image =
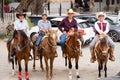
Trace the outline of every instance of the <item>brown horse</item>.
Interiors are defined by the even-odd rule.
[[[21,64],[21,60],[24,59],[25,63],[25,70],[26,80],[29,80],[28,69],[28,64],[30,52],[30,42],[27,36],[24,32],[25,31],[19,30],[15,30],[13,36],[12,44],[10,48],[11,48],[10,51],[11,53],[12,51],[12,49],[15,48],[15,54],[16,52],[15,56],[17,57],[19,69],[18,78],[18,80],[22,80],[22,72],[21,74],[22,69]]]
[[[78,65],[79,57],[81,49],[80,47],[81,45],[79,41],[78,40],[78,32],[73,32],[75,33],[71,36],[68,36],[66,43],[66,47],[65,51],[67,55],[69,63],[68,68],[69,66],[69,79],[72,80],[72,71],[71,73],[72,66],[71,59],[74,58],[75,59],[75,63],[76,65],[75,66],[76,68],[76,72],[77,78],[80,78],[79,73],[79,69],[78,71],[79,66]],[[67,64],[67,58],[65,58],[66,60],[66,66]]]
[[[101,70],[103,69],[103,65],[104,65],[105,77],[107,77],[107,65],[108,59],[109,49],[110,51],[109,43],[107,37],[108,36],[104,34],[100,34],[102,35],[99,35],[99,39],[96,43],[95,45],[94,52],[96,55],[98,63],[98,68],[99,72],[98,76],[100,79],[101,75]]]
[[[57,30],[49,30],[48,32],[43,39],[43,41],[42,41],[40,46],[39,47],[41,48],[40,53],[40,55],[44,56],[44,58],[46,66],[46,80],[52,80],[53,78],[53,64],[56,52],[57,44]],[[49,77],[49,73],[48,75],[49,71],[48,61],[50,58],[50,79]],[[43,67],[42,62],[41,64],[42,69]],[[40,57],[41,59],[39,60],[42,60],[42,57]]]

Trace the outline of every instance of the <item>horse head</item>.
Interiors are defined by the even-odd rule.
[[[48,30],[48,37],[49,41],[52,46],[56,46],[57,44],[57,31],[59,30]]]
[[[21,46],[22,48],[24,44],[25,46],[28,42],[26,41],[28,41],[28,37],[27,36],[23,30],[15,30],[13,36],[13,44],[16,48],[17,46],[17,48],[19,51]]]
[[[99,36],[100,44],[99,42],[100,46],[100,49],[104,55],[105,54],[108,53],[109,47],[108,38],[107,34],[100,34]]]

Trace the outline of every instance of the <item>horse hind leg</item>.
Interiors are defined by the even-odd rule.
[[[12,60],[12,76],[16,75],[15,74],[14,62],[14,60]]]
[[[43,56],[41,54],[40,57],[40,66],[42,71],[44,71],[42,60]]]
[[[98,78],[101,78],[101,65],[99,64],[98,68],[99,74],[98,73]]]

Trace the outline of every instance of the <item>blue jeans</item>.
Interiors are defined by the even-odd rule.
[[[60,44],[63,52],[65,49],[65,44],[67,35],[65,34],[64,33],[61,37]]]
[[[98,40],[99,36],[97,35],[96,35],[90,44],[90,50],[93,50],[94,47],[97,40]],[[109,46],[112,48],[116,48],[115,47],[113,40],[108,36],[108,40],[110,44]]]
[[[35,44],[37,46],[39,46],[40,42],[41,44],[42,39],[45,34],[43,33],[39,33],[37,40]]]

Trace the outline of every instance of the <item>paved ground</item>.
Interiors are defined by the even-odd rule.
[[[89,62],[90,57],[89,46],[85,46],[85,48],[84,46],[82,50],[83,52],[83,57],[80,58],[79,63],[79,68],[80,78],[81,76],[80,80],[97,80],[98,71],[97,70],[97,62],[96,62],[93,64]],[[6,45],[5,41],[1,40],[0,41],[0,80],[17,80],[17,72],[16,70],[16,75],[12,76],[11,71],[11,65],[12,64],[8,63],[7,58],[7,52]],[[64,65],[64,60],[61,56],[61,50],[59,46],[58,46],[57,50],[59,55],[60,56],[56,58],[54,62],[54,80],[68,80],[68,67],[67,69]],[[116,61],[114,62],[109,61],[108,64],[108,77],[110,77],[116,75],[120,70],[120,49],[119,51],[120,47],[120,42],[116,42],[118,43],[115,43],[116,47],[115,49],[115,53]],[[37,60],[36,65],[36,71],[33,71],[32,68],[33,61],[30,61],[29,64],[29,74],[30,80],[45,80],[45,72],[42,72],[39,67],[39,60]],[[73,75],[72,73],[73,79],[71,80],[76,80],[75,75],[75,69],[73,64]],[[120,79],[119,75],[117,78],[119,79],[113,79],[114,77],[110,79],[111,78],[104,79],[107,80],[120,80]],[[25,80],[24,71],[24,65],[22,65],[23,69],[23,80]],[[102,77],[104,77],[104,72],[102,72]],[[24,64],[23,61],[22,63]],[[104,80],[103,78],[102,80]]]

